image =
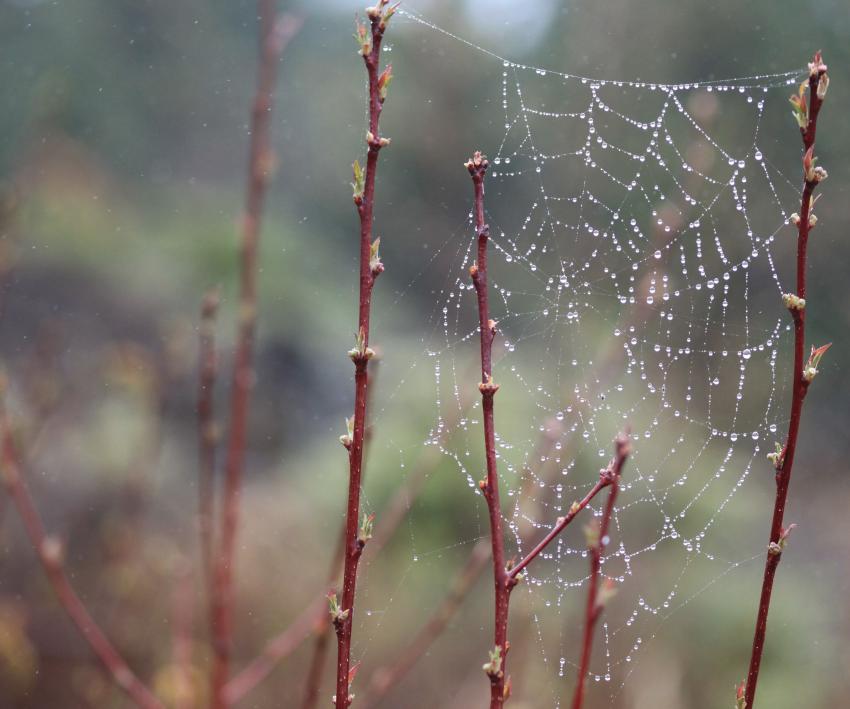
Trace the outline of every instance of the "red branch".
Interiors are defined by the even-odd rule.
[[[613,584],[606,583],[600,590],[599,583],[602,560],[608,539],[610,523],[619,489],[619,482],[623,466],[630,452],[628,435],[622,434],[615,440],[615,455],[608,467],[600,472],[600,482],[606,481],[604,485],[610,488],[601,523],[596,527],[591,527],[588,532],[591,561],[590,580],[586,605],[581,659],[571,709],[581,709],[584,700],[585,684],[589,669],[595,625],[605,606],[607,600],[613,592]]]
[[[212,616],[214,657],[211,683],[212,705],[214,709],[224,709],[227,705],[224,691],[229,675],[233,628],[234,597],[233,572],[245,452],[249,401],[254,378],[253,359],[257,303],[257,253],[263,205],[274,161],[270,132],[272,100],[280,54],[285,46],[300,28],[301,20],[291,15],[275,16],[275,0],[258,0],[258,13],[260,23],[258,85],[251,116],[250,149],[245,210],[242,223],[240,288],[237,344],[233,368],[228,447],[225,469],[225,485],[221,516],[221,535],[216,557]]]
[[[484,216],[484,179],[489,163],[477,150],[471,159],[465,164],[472,178],[474,190],[474,220],[477,239],[477,260],[469,269],[477,295],[479,318],[481,361],[481,381],[478,386],[482,396],[482,405],[487,478],[478,483],[487,503],[490,523],[495,595],[494,645],[490,661],[484,667],[491,684],[490,709],[501,709],[506,698],[505,666],[508,649],[507,630],[510,592],[517,580],[509,577],[506,569],[495,443],[494,412],[494,397],[499,388],[492,376],[492,346],[497,325],[489,316],[489,297],[487,283],[487,248],[489,237],[489,228]]]
[[[355,163],[354,199],[360,222],[360,262],[358,328],[355,348],[348,352],[355,366],[355,396],[352,434],[343,438],[349,453],[349,484],[346,515],[343,584],[340,611],[334,620],[338,649],[335,704],[337,709],[346,709],[350,704],[351,644],[357,574],[360,557],[369,535],[368,529],[359,530],[361,485],[368,388],[368,362],[374,354],[369,345],[372,290],[377,277],[384,270],[377,253],[378,242],[372,240],[375,183],[379,152],[390,142],[379,135],[379,121],[391,74],[391,67],[380,73],[381,46],[387,23],[395,10],[395,6],[388,7],[389,0],[380,0],[368,10],[368,26],[358,25],[358,39],[368,77],[368,110],[367,155],[365,172],[361,173],[359,163]]]
[[[202,305],[199,344],[199,376],[197,398],[197,409],[199,460],[198,500],[199,528],[202,568],[207,585],[211,588],[213,576],[213,554],[212,523],[214,503],[214,481],[216,448],[218,435],[214,409],[215,387],[218,365],[215,344],[215,322],[219,304],[218,292],[212,289],[205,295]]]
[[[5,409],[0,409],[0,441],[2,465],[2,481],[22,520],[27,534],[38,556],[59,603],[70,617],[116,684],[125,692],[136,705],[145,709],[164,709],[164,705],[158,700],[147,686],[136,676],[93,618],[73,588],[64,569],[62,547],[58,540],[48,535],[23,478],[8,419]]]
[[[509,570],[508,576],[513,579],[556,538],[572,521],[577,514],[587,506],[600,491],[612,484],[613,480],[607,468],[600,472],[600,478],[582,500],[573,503],[567,515],[559,518],[551,530],[521,561]]]
[[[792,384],[792,398],[786,443],[775,459],[776,471],[776,493],[764,574],[743,705],[747,709],[753,708],[766,632],[767,620],[775,575],[790,528],[783,528],[783,521],[799,431],[803,403],[812,377],[816,374],[817,360],[825,349],[815,350],[807,363],[805,359],[805,303],[793,302],[786,295],[785,299],[794,321],[794,364]],[[808,101],[807,106],[804,90],[792,100],[799,120],[804,152],[804,181],[799,215],[791,218],[797,224],[796,298],[805,300],[806,294],[807,243],[810,231],[815,221],[811,212],[813,194],[818,184],[827,175],[822,169],[814,167],[812,153],[815,142],[818,117],[828,83],[827,70],[818,51],[810,65],[810,75],[807,83]]]

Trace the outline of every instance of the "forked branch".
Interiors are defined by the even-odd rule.
[[[803,183],[799,213],[792,214],[791,221],[797,229],[796,292],[783,295],[783,303],[790,312],[794,325],[794,363],[792,379],[792,397],[786,442],[768,455],[775,468],[776,493],[762,586],[747,680],[738,689],[738,705],[743,709],[753,708],[766,632],[767,621],[775,575],[792,526],[784,527],[784,515],[798,438],[803,404],[811,382],[817,374],[820,360],[830,345],[813,348],[807,361],[805,355],[806,279],[808,237],[818,221],[812,210],[815,201],[814,193],[819,183],[828,176],[822,167],[815,165],[816,159],[813,154],[819,113],[829,85],[827,66],[823,63],[821,53],[817,52],[809,66],[809,76],[791,100],[803,142]]]
[[[601,522],[594,520],[585,529],[591,562],[590,577],[585,613],[581,658],[572,703],[572,709],[581,709],[584,701],[586,680],[589,669],[595,626],[607,602],[616,591],[613,581],[608,579],[600,586],[601,567],[605,549],[608,542],[610,524],[619,488],[621,472],[630,451],[630,444],[627,434],[622,434],[615,440],[615,455],[607,467],[600,472],[600,481],[605,480],[609,491]]]
[[[4,406],[0,401],[0,452],[2,483],[22,519],[25,529],[60,604],[76,626],[117,686],[121,688],[135,704],[143,709],[165,709],[163,705],[146,685],[137,677],[94,619],[73,588],[64,567],[62,542],[48,534],[24,480],[9,421]]]

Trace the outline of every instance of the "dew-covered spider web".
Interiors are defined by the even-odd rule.
[[[490,87],[489,118],[504,122],[500,141],[482,147],[491,161],[485,194],[489,226],[491,317],[498,322],[493,375],[501,387],[496,399],[496,431],[508,557],[521,558],[593,483],[611,456],[613,438],[628,426],[634,451],[626,466],[602,570],[620,589],[598,624],[589,690],[596,706],[615,702],[628,688],[646,647],[697,597],[744,565],[760,563],[765,549],[759,539],[730,539],[724,521],[742,514],[735,506],[745,484],[770,485],[771,468],[765,457],[786,426],[789,320],[779,298],[792,282],[793,213],[799,187],[774,165],[796,160],[794,122],[766,120],[786,113],[789,89],[800,82],[800,70],[724,80],[670,84],[592,79],[512,62],[453,35],[413,13],[403,12],[402,19],[442,41],[457,41],[499,69],[500,80]],[[419,375],[433,379],[434,421],[425,444],[437,447],[476,496],[483,473],[482,434],[477,389],[477,303],[468,271],[476,256],[471,214],[444,288],[437,295]],[[510,637],[526,646],[546,676],[536,706],[563,706],[574,679],[589,568],[581,526],[604,505],[604,494],[534,562],[512,600]],[[480,535],[488,535],[484,501],[480,501]],[[765,125],[782,126],[782,139],[767,134]],[[746,646],[752,629],[748,623],[739,640]]]

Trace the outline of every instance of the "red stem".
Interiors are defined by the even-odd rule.
[[[371,40],[363,57],[368,76],[369,103],[368,110],[367,156],[362,194],[354,194],[360,223],[360,258],[359,299],[357,347],[350,353],[355,366],[355,392],[353,434],[349,446],[349,484],[346,515],[343,584],[340,608],[345,617],[335,621],[338,651],[335,704],[336,709],[346,709],[350,704],[349,682],[351,665],[351,644],[358,565],[366,540],[359,537],[361,483],[363,466],[363,453],[368,391],[368,363],[372,353],[369,347],[371,300],[374,283],[382,268],[375,268],[371,258],[375,183],[378,158],[381,148],[389,143],[379,135],[379,120],[384,100],[380,84],[380,52],[387,19],[384,9],[388,0],[380,0],[369,16],[369,31]]]
[[[492,347],[496,326],[489,316],[489,297],[487,285],[487,246],[489,238],[489,227],[485,221],[484,208],[484,179],[489,163],[477,150],[466,166],[472,178],[474,190],[474,216],[477,239],[477,260],[470,270],[478,302],[481,360],[481,382],[479,386],[482,396],[482,403],[487,479],[478,483],[487,503],[490,523],[495,595],[494,650],[499,652],[500,661],[497,668],[491,663],[487,671],[491,685],[490,709],[501,709],[505,700],[505,680],[506,658],[509,647],[507,629],[510,591],[517,581],[509,577],[505,565],[504,545],[495,444],[494,413],[494,396],[498,388],[492,378]]]
[[[607,471],[603,470],[598,481],[580,502],[573,503],[567,515],[559,518],[554,526],[550,531],[521,561],[510,569],[508,576],[513,579],[556,538],[570,523],[578,513],[586,507],[601,490],[612,484],[612,480],[607,476]]]
[[[157,699],[149,688],[135,675],[95,621],[73,588],[64,569],[62,558],[62,547],[58,540],[48,535],[28,489],[22,477],[18,456],[15,448],[7,415],[3,409],[0,413],[0,434],[2,450],[2,482],[19,513],[27,533],[60,604],[76,626],[114,681],[136,705],[145,709],[164,709],[164,705]]]
[[[791,309],[794,322],[794,366],[792,384],[793,389],[788,432],[785,445],[778,460],[776,476],[776,493],[770,533],[770,543],[767,555],[751,655],[745,689],[745,708],[753,708],[766,632],[767,621],[775,575],[782,555],[781,548],[787,530],[783,529],[783,522],[799,431],[803,403],[810,383],[804,378],[805,356],[805,309]],[[819,181],[804,176],[798,228],[796,274],[796,296],[806,299],[807,242],[810,230],[809,218],[812,196]],[[816,95],[821,76],[826,75],[826,67],[821,65],[819,52],[815,57],[815,70],[810,74],[808,91],[809,99],[807,127],[801,129],[804,152],[808,152],[815,144],[818,116],[823,100]]]
[[[595,625],[605,606],[605,598],[600,595],[599,583],[602,561],[609,533],[610,523],[619,489],[619,482],[623,466],[629,454],[629,442],[626,435],[620,435],[616,441],[616,453],[608,467],[601,472],[599,482],[606,481],[604,485],[610,487],[606,504],[598,531],[598,537],[590,548],[591,564],[590,579],[586,606],[581,658],[572,703],[572,709],[581,709],[584,700],[586,679],[589,672]]]
[[[279,57],[284,47],[300,28],[301,20],[289,15],[276,19],[275,0],[258,0],[258,12],[260,24],[258,84],[251,117],[250,150],[245,208],[242,226],[240,287],[237,344],[233,368],[228,449],[225,467],[225,480],[220,541],[215,566],[212,615],[214,656],[211,683],[212,708],[225,709],[227,702],[224,691],[229,676],[233,631],[234,596],[233,573],[245,452],[249,401],[254,378],[253,359],[257,303],[256,282],[258,244],[263,205],[274,161],[270,132],[272,101]]]

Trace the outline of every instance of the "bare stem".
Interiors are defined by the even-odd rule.
[[[776,457],[776,492],[768,548],[752,649],[745,689],[743,708],[753,708],[766,632],[767,621],[775,575],[789,531],[782,526],[798,437],[803,403],[812,378],[816,372],[817,362],[810,357],[808,364],[805,359],[805,315],[807,248],[809,234],[816,221],[811,211],[815,189],[820,181],[827,176],[824,170],[814,167],[812,153],[815,142],[818,116],[828,84],[827,68],[822,62],[821,53],[817,52],[810,66],[810,75],[807,82],[808,102],[802,89],[795,108],[799,120],[804,152],[804,181],[801,196],[800,213],[796,215],[797,225],[796,302],[786,301],[794,321],[794,363],[792,379],[792,398],[786,443]]]
[[[493,381],[492,360],[492,345],[496,330],[496,323],[490,319],[489,310],[487,246],[489,238],[489,230],[484,213],[484,179],[489,163],[477,150],[471,159],[465,164],[472,178],[474,193],[473,213],[477,240],[477,260],[470,269],[478,303],[481,359],[481,380],[479,387],[482,397],[485,454],[487,477],[478,483],[487,503],[490,525],[495,594],[494,631],[494,645],[490,662],[484,667],[491,684],[491,709],[498,709],[503,706],[506,696],[505,668],[508,649],[507,630],[510,590],[517,581],[509,577],[505,565],[504,545],[495,444],[494,398],[499,386]]]
[[[358,564],[369,534],[360,533],[360,502],[368,389],[368,363],[374,353],[369,346],[372,290],[376,279],[383,270],[378,254],[378,242],[372,239],[375,183],[379,152],[390,142],[379,135],[379,121],[391,75],[391,67],[380,73],[381,46],[387,23],[395,10],[395,6],[388,7],[390,0],[379,0],[368,12],[368,26],[358,24],[358,39],[368,77],[368,130],[366,135],[367,153],[365,172],[355,163],[354,199],[360,223],[360,262],[358,328],[355,347],[349,353],[355,367],[355,396],[352,434],[346,445],[349,453],[349,483],[346,515],[344,564],[341,611],[335,622],[338,650],[335,703],[336,709],[346,709],[350,704],[351,645]]]
[[[258,13],[260,22],[258,84],[251,117],[250,150],[245,208],[242,224],[240,285],[237,344],[233,368],[228,447],[225,468],[225,484],[221,516],[221,535],[216,557],[213,608],[213,635],[214,657],[211,682],[212,705],[214,709],[224,709],[227,705],[224,690],[229,676],[233,633],[234,594],[233,577],[240,500],[245,454],[249,400],[254,378],[253,357],[257,303],[257,252],[263,205],[274,162],[270,131],[272,101],[279,57],[284,47],[300,28],[301,20],[290,15],[276,17],[275,0],[258,0]]]
[[[73,588],[64,567],[62,545],[60,541],[48,535],[23,478],[8,419],[5,409],[0,406],[0,458],[2,462],[2,482],[22,520],[27,534],[36,552],[60,604],[76,626],[115,683],[120,687],[137,706],[146,709],[164,709],[164,705],[157,699],[149,688],[136,676],[96,622]]]
[[[600,481],[606,478],[609,491],[601,522],[596,528],[592,527],[588,531],[591,562],[590,580],[586,605],[581,657],[571,709],[581,709],[584,699],[586,680],[589,670],[595,625],[605,606],[607,599],[613,592],[613,584],[608,584],[600,588],[599,584],[602,560],[608,538],[610,523],[619,489],[619,483],[623,466],[630,452],[629,439],[624,433],[615,440],[615,455],[607,468],[600,472]]]

